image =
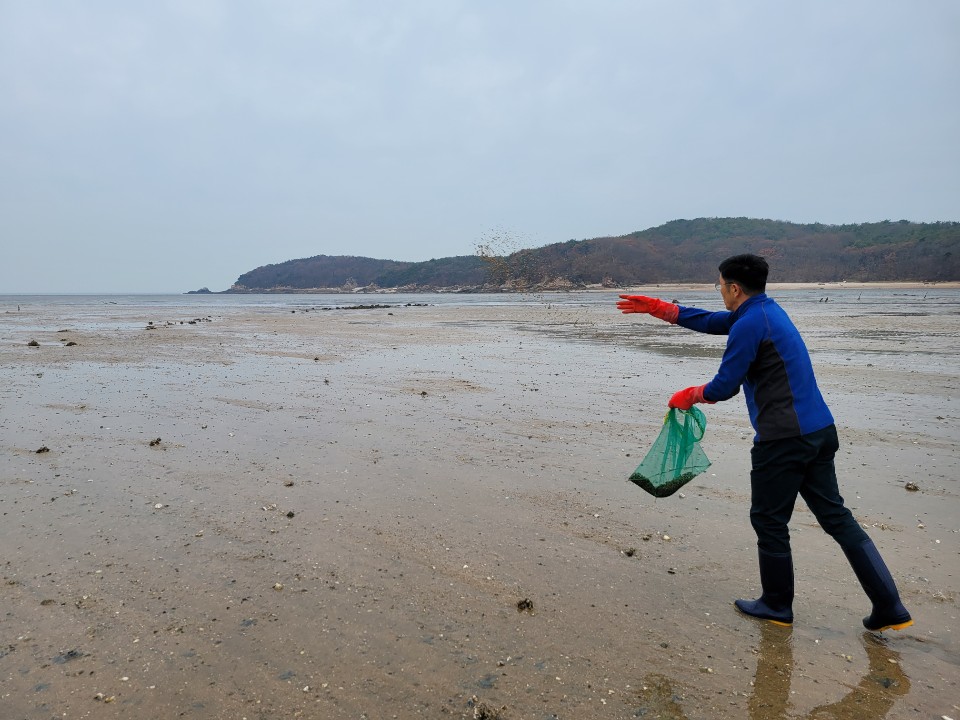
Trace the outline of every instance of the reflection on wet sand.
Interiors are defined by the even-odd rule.
[[[748,701],[749,719],[754,720],[766,719],[773,720],[787,717],[787,713],[793,664],[792,628],[779,626],[764,622],[761,624],[761,638],[754,682],[753,691]]]
[[[753,689],[748,701],[749,720],[787,720],[801,717],[807,720],[880,720],[886,716],[898,698],[905,696],[910,690],[910,680],[902,669],[899,653],[888,647],[883,638],[867,632],[863,633],[860,640],[869,661],[868,670],[856,686],[837,702],[817,706],[802,716],[789,713],[791,679],[794,665],[793,654],[792,629],[763,622]],[[687,720],[682,705],[682,695],[675,690],[670,679],[657,673],[646,676],[641,694],[643,716],[663,720]]]
[[[883,639],[871,633],[864,632],[861,637],[861,643],[866,651],[869,663],[868,671],[854,688],[840,700],[832,704],[818,706],[811,711],[808,716],[811,720],[829,718],[840,720],[880,719],[885,717],[894,704],[897,698],[905,696],[910,691],[910,680],[902,670],[899,653],[886,646]],[[758,663],[758,677],[761,670]],[[761,716],[754,716],[759,720]]]

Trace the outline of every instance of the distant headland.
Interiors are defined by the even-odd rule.
[[[701,218],[692,220],[676,220],[660,226],[622,236],[576,240],[508,252],[509,248],[478,247],[476,255],[407,262],[363,257],[321,255],[262,266],[241,275],[225,293],[490,292],[553,291],[645,285],[702,282],[715,276],[720,260],[747,251],[765,256],[771,263],[771,283],[884,282],[944,282],[960,280],[960,222],[915,223],[906,220],[844,225],[800,224],[774,220],[742,218]],[[206,286],[189,294],[212,293]]]

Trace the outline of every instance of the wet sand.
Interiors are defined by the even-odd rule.
[[[837,462],[844,496],[889,563],[917,625],[882,637],[862,632],[868,604],[844,557],[801,505],[792,522],[797,581],[794,629],[775,628],[737,615],[731,601],[758,593],[755,542],[748,520],[750,431],[742,399],[707,407],[706,452],[714,465],[671,498],[654,499],[626,480],[655,438],[671,392],[711,378],[724,342],[602,307],[415,307],[322,311],[221,309],[207,319],[143,309],[105,310],[96,324],[34,308],[0,315],[0,603],[0,715],[4,718],[527,718],[937,718],[959,714],[958,591],[960,317],[955,310],[849,313],[835,304],[789,307],[808,342],[843,443]]]

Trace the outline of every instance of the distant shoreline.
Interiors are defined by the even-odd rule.
[[[558,287],[554,286],[531,286],[513,289],[501,287],[496,289],[480,288],[470,286],[438,288],[385,288],[363,287],[351,289],[335,288],[282,288],[238,290],[232,289],[208,293],[191,292],[186,294],[270,295],[293,294],[311,295],[320,294],[355,295],[432,294],[504,294],[592,292],[612,293],[663,290],[699,290],[708,287],[708,283],[680,283],[648,283],[615,287],[595,285]],[[768,283],[767,290],[813,290],[818,289],[833,290],[894,289],[915,290],[935,287],[942,289],[960,289],[960,281],[882,281],[870,282],[841,281],[835,282]]]

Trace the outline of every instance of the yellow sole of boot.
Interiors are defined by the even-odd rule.
[[[901,630],[911,626],[915,623],[912,619],[908,621],[903,623],[887,625],[875,630],[871,630],[874,632],[882,632],[886,630]]]

